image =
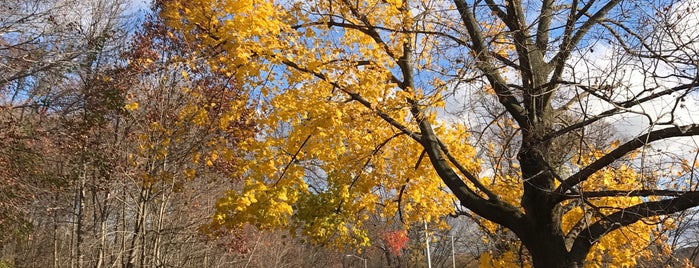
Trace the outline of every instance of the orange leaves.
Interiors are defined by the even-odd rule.
[[[216,206],[216,210],[213,220],[213,227],[225,227],[229,229],[234,229],[241,226],[245,222],[250,222],[255,223],[259,228],[268,229],[274,227],[283,227],[288,224],[288,220],[292,213],[291,203],[295,202],[298,197],[298,193],[290,191],[283,187],[270,188],[263,183],[252,181],[246,181],[242,194],[232,190],[227,193],[225,197],[219,200]]]
[[[130,112],[129,131],[133,147],[129,162],[133,170],[148,181],[165,181],[192,180],[212,172],[220,172],[224,174],[234,176],[234,156],[231,150],[240,141],[249,137],[253,131],[245,116],[249,113],[247,95],[242,93],[230,77],[209,67],[202,55],[210,52],[203,48],[201,42],[188,40],[183,33],[168,26],[162,21],[163,17],[150,17],[141,31],[136,34],[133,50],[123,56],[129,61],[127,77],[133,79],[131,86],[126,93],[129,99],[123,108]],[[163,9],[160,2],[154,9],[173,22],[182,15],[204,12],[208,9],[192,9],[197,2],[166,1],[175,9]],[[143,61],[158,63],[143,66]]]
[[[387,244],[389,251],[393,254],[397,256],[402,256],[402,250],[407,247],[408,237],[406,231],[402,230],[397,231],[391,231],[384,233],[384,238]]]
[[[485,33],[491,40],[491,51],[492,51],[502,57],[507,58],[509,53],[513,52],[515,49],[513,42],[509,37],[507,37],[504,31],[505,27],[504,23],[501,21],[497,21],[492,23],[481,23]]]

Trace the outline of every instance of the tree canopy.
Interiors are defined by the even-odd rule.
[[[231,73],[252,92],[259,92],[262,135],[244,144],[248,163],[245,189],[231,191],[218,203],[214,224],[232,228],[246,221],[265,227],[290,227],[316,240],[344,244],[366,245],[363,229],[368,214],[400,215],[401,222],[433,221],[446,214],[473,214],[512,230],[527,248],[536,267],[575,266],[621,252],[629,258],[612,258],[634,263],[635,250],[652,239],[650,231],[668,215],[699,204],[692,164],[661,167],[678,172],[648,172],[655,155],[681,161],[683,155],[672,157],[648,152],[653,142],[699,134],[699,127],[683,116],[697,111],[684,103],[695,96],[696,71],[695,32],[683,30],[682,17],[695,16],[689,2],[639,8],[638,2],[476,1],[455,0],[452,4],[427,1],[333,1],[293,2],[219,1],[171,2],[167,15],[174,27],[221,52],[210,64]],[[616,132],[637,113],[646,117],[640,132],[625,136],[589,132],[599,131]],[[493,106],[463,112],[457,117],[447,115],[457,97]],[[502,155],[500,160],[485,161],[482,155]],[[689,145],[681,150],[690,155],[697,150]],[[495,124],[504,131],[488,136]],[[648,108],[660,105],[661,112],[646,112]]]
[[[8,0],[0,3],[0,204],[0,267],[229,267],[239,265],[249,267],[366,265],[396,268],[430,261],[433,265],[479,263],[483,267],[655,267],[680,265],[685,257],[697,260],[699,200],[697,173],[699,97],[697,93],[699,50],[699,4],[689,0],[450,0],[308,0],[155,0],[147,12],[128,0]]]
[[[445,215],[471,216],[491,233],[501,226],[514,234],[529,253],[534,267],[574,267],[612,262],[617,265],[634,265],[639,255],[653,254],[644,247],[661,236],[656,231],[671,226],[671,215],[699,205],[694,159],[699,149],[692,137],[699,135],[699,127],[691,117],[697,114],[697,54],[696,5],[690,1],[588,1],[456,0],[449,2],[421,0],[305,1],[167,0],[162,14],[185,41],[206,49],[207,70],[233,78],[251,94],[256,113],[257,135],[237,143],[244,187],[230,190],[218,201],[211,228],[234,230],[249,222],[261,228],[284,228],[317,242],[339,246],[368,246],[367,225],[371,216],[408,225],[425,221],[441,223]],[[508,254],[497,256],[485,255],[480,260],[491,265],[508,264]]]

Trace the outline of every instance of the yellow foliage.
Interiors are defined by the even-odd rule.
[[[365,226],[370,214],[392,217],[400,213],[407,224],[424,221],[439,221],[440,217],[454,212],[454,200],[424,154],[422,146],[403,132],[420,132],[410,108],[430,106],[419,120],[430,120],[441,140],[467,170],[480,175],[483,164],[468,140],[467,130],[461,124],[439,125],[434,108],[445,105],[440,88],[445,88],[445,82],[438,79],[426,79],[423,87],[408,88],[399,84],[401,76],[396,71],[409,44],[418,44],[416,72],[434,67],[431,52],[438,45],[416,35],[415,31],[429,31],[445,25],[432,24],[429,20],[417,22],[405,1],[393,0],[283,2],[242,0],[197,0],[193,1],[172,1],[164,13],[172,26],[186,33],[186,37],[223,51],[221,56],[210,60],[211,68],[222,68],[250,91],[259,94],[259,102],[265,104],[257,109],[259,135],[238,145],[246,154],[241,168],[245,176],[244,188],[230,191],[218,202],[212,226],[235,229],[249,222],[261,228],[285,228],[338,248],[367,246],[369,242]],[[588,258],[590,265],[598,265],[604,257],[610,257],[620,266],[635,264],[635,258],[650,241],[651,226],[638,223],[611,233],[598,242]],[[492,176],[481,176],[480,181],[512,206],[519,207],[522,189],[521,173],[502,170],[518,170],[517,164],[505,168],[496,166]],[[593,175],[582,186],[598,189],[634,189],[640,186],[639,175],[624,165],[616,168],[607,168]],[[504,24],[483,24],[495,53],[506,58],[514,46],[502,31]],[[487,267],[510,267],[518,259],[514,252],[508,251],[495,258],[486,252],[480,262]],[[642,202],[638,197],[593,199],[594,206],[627,206]],[[208,124],[206,113],[196,106],[186,106],[179,113],[180,118],[193,118],[194,124]],[[584,207],[575,207],[563,216],[563,228],[566,232],[585,217]],[[571,162],[587,163],[603,153],[593,152]],[[517,129],[512,119],[497,123],[504,128]],[[483,222],[489,232],[496,232],[494,223]],[[601,209],[604,214],[615,212],[610,209]],[[599,219],[600,215],[592,215],[590,219]],[[367,29],[382,29],[378,33]]]
[[[127,104],[123,107],[128,111],[133,111],[138,110],[139,106],[138,102],[132,102]]]
[[[523,267],[528,268],[533,266],[524,258],[520,258],[514,250],[509,250],[495,258],[490,252],[486,252],[480,255],[479,262],[479,267],[484,268],[500,268],[519,267]]]
[[[242,189],[229,191],[218,204],[214,225],[230,228],[249,222],[263,228],[293,228],[317,241],[344,247],[348,245],[365,246],[369,243],[364,225],[370,214],[380,214],[392,217],[400,212],[405,222],[438,221],[442,216],[454,212],[454,199],[423,154],[421,145],[386,122],[378,114],[383,114],[406,126],[412,131],[418,131],[410,114],[410,100],[436,107],[444,105],[440,92],[425,93],[419,88],[403,90],[395,82],[394,71],[406,43],[416,39],[414,34],[399,32],[381,34],[384,42],[380,44],[375,39],[358,28],[328,27],[328,21],[317,21],[306,12],[310,9],[347,18],[344,23],[379,25],[388,29],[409,29],[417,27],[410,10],[403,1],[361,1],[355,8],[342,2],[276,3],[271,1],[200,0],[196,1],[173,1],[163,14],[170,19],[171,26],[180,29],[204,45],[220,46],[226,55],[210,60],[210,65],[224,68],[246,87],[259,93],[267,105],[259,109],[259,137],[240,143],[241,150],[247,153],[243,167],[246,183]],[[467,144],[464,126],[437,126],[436,131],[451,146],[467,169],[479,173],[481,163],[475,159],[475,149]],[[179,114],[180,118],[191,118],[195,124],[208,124],[207,117],[198,106],[185,106]],[[195,34],[201,25],[211,25],[213,20],[216,24],[205,33]],[[371,104],[369,108],[350,96],[355,93]],[[428,112],[427,119],[435,119],[435,112]],[[226,42],[220,43],[216,36],[225,38]],[[442,81],[435,79],[432,83],[444,85]],[[360,9],[361,15],[353,14]]]

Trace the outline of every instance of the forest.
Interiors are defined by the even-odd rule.
[[[686,0],[156,0],[0,0],[0,268],[41,267],[523,267],[693,267],[699,265],[699,26],[699,2]]]

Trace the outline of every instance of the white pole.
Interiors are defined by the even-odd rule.
[[[426,221],[424,220],[423,219],[425,230],[426,248],[426,252],[428,268],[431,268],[430,248],[429,242],[429,238]]]
[[[452,254],[453,268],[456,268],[455,254],[454,241],[454,236],[450,236],[451,238]]]
[[[362,260],[364,264],[364,268],[367,268],[367,260],[369,259],[361,257],[360,257],[356,255],[352,254],[346,254],[345,257],[349,257],[356,258]],[[344,259],[343,262],[344,264]]]

